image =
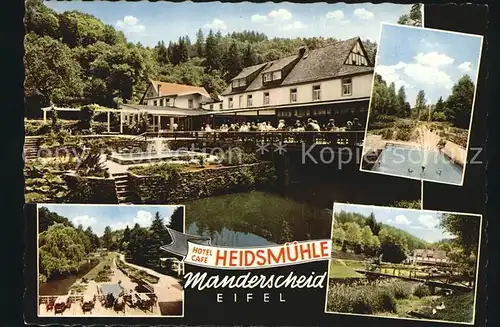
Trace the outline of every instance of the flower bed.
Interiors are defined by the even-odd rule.
[[[158,283],[159,279],[158,277],[152,275],[147,273],[145,270],[141,270],[131,266],[125,263],[121,260],[117,259],[116,262],[118,269],[119,269],[127,276],[133,280],[144,281],[148,282],[149,283],[154,284]]]

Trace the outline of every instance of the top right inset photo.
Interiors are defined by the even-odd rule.
[[[470,132],[472,124],[475,97],[483,40],[482,36],[425,28],[387,24],[382,24],[381,28],[364,143],[361,170],[382,174],[462,186],[466,169]]]

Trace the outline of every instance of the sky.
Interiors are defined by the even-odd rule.
[[[469,75],[476,85],[482,38],[479,36],[462,34],[430,29],[412,28],[399,25],[388,25],[384,24],[381,29],[380,38],[375,70],[389,83],[394,82],[397,90],[401,86],[405,87],[408,102],[414,107],[418,90],[424,90],[428,104],[435,104],[441,95],[444,101],[451,93],[453,85],[465,74]]]
[[[368,216],[373,212],[377,221],[405,231],[428,242],[432,243],[444,239],[454,238],[454,236],[438,226],[440,220],[441,212],[437,211],[406,209],[390,207],[371,206],[347,204],[335,204],[335,214],[341,211],[357,213]]]
[[[108,24],[124,32],[128,40],[135,43],[140,41],[143,45],[154,46],[162,39],[167,45],[169,41],[176,41],[179,37],[188,35],[193,42],[197,31],[200,27],[206,36],[208,29],[219,30],[224,34],[235,31],[252,30],[264,33],[269,37],[330,37],[345,39],[357,36],[374,41],[378,40],[380,23],[385,22],[396,23],[400,15],[409,12],[411,5],[389,4],[332,4],[322,3],[308,4],[276,3],[222,3],[218,2],[204,3],[183,2],[177,3],[158,1],[160,2],[98,2],[67,2],[51,1],[44,4],[58,12],[76,10],[91,14]]]
[[[111,205],[80,205],[44,204],[43,206],[56,213],[69,219],[76,227],[81,224],[84,229],[90,226],[95,233],[99,236],[103,235],[106,226],[110,226],[112,230],[124,229],[127,225],[132,229],[136,222],[142,227],[149,227],[156,212],[159,212],[166,225],[170,222],[170,218],[177,206],[171,205],[151,206],[153,205],[135,206]]]

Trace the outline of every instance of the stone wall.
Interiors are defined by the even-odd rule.
[[[131,191],[136,193],[140,199],[142,203],[182,203],[182,201],[191,200],[217,195],[263,188],[272,185],[276,180],[276,172],[272,162],[264,162],[260,163],[226,167],[206,168],[201,170],[181,172],[178,174],[174,174],[166,178],[160,175],[146,176],[140,176],[129,172],[129,186]]]
[[[84,177],[69,173],[64,175],[64,179],[66,180],[68,186],[71,191],[69,199],[68,197],[68,202],[73,203],[89,203],[112,204],[117,204],[118,202],[114,178],[89,177],[91,176]]]

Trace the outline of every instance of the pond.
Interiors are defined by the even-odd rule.
[[[273,244],[282,244],[289,241],[300,241],[304,240],[329,238],[332,219],[331,209],[322,208],[299,202],[290,198],[267,192],[253,191],[246,193],[240,193],[218,196],[192,201],[186,203],[186,227],[189,234],[210,237],[213,245],[233,247],[259,246]]]
[[[71,287],[76,281],[84,276],[93,268],[99,263],[99,260],[93,260],[90,264],[88,263],[82,266],[81,270],[76,274],[69,275],[55,279],[48,280],[46,283],[39,283],[39,296],[56,295],[67,295]]]
[[[453,184],[460,184],[462,179],[463,167],[455,163],[443,153],[438,151],[431,151],[413,147],[398,145],[387,144],[371,171],[383,172],[382,173],[432,181],[438,181]]]

